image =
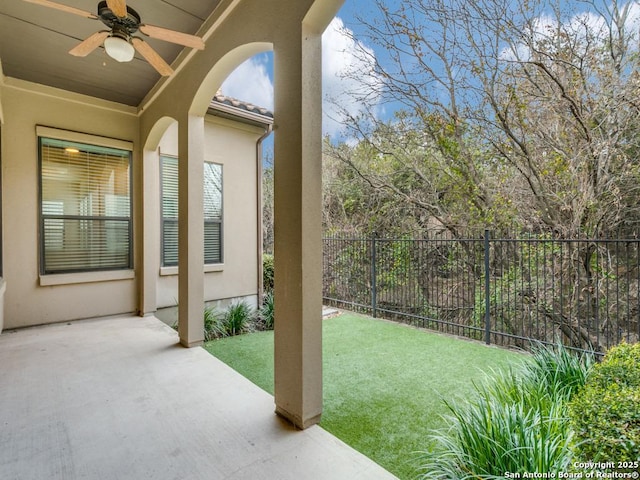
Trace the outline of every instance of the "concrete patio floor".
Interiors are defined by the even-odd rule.
[[[83,321],[5,332],[0,335],[0,478],[4,480],[143,479],[293,479],[391,479],[395,477],[318,426],[299,432],[275,415],[273,397],[250,382],[200,348],[185,349],[179,346],[176,333],[155,317],[119,317]]]

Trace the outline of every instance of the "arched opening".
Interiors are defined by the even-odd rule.
[[[237,102],[225,103],[215,95],[225,75],[257,50],[269,48],[270,44],[255,44],[236,48],[214,66],[194,96],[207,102],[203,115],[193,114],[183,122],[168,116],[160,118],[150,130],[143,149],[144,215],[144,276],[140,312],[153,313],[170,325],[177,324],[180,292],[178,264],[179,210],[179,169],[183,158],[196,163],[184,155],[184,144],[192,141],[189,131],[185,142],[184,123],[196,124],[202,139],[201,153],[204,167],[201,173],[194,176],[196,182],[204,183],[202,202],[204,217],[204,278],[202,284],[203,308],[214,308],[220,312],[234,302],[245,302],[254,309],[260,305],[262,276],[261,183],[260,143],[271,130],[272,119],[248,104],[237,106]],[[199,113],[204,109],[195,100],[191,110]],[[190,207],[189,212],[195,211],[197,207]],[[190,290],[201,290],[191,285]]]

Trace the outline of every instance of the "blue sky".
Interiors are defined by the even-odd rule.
[[[376,4],[370,0],[346,0],[344,5],[323,35],[323,132],[335,139],[343,139],[341,135],[340,115],[330,99],[337,99],[341,106],[347,109],[351,115],[357,115],[362,106],[352,101],[343,93],[357,86],[354,82],[341,78],[341,73],[348,69],[364,71],[371,67],[354,55],[357,43],[369,49],[384,65],[384,53],[375,50],[375,46],[367,44],[360,32],[356,16],[372,19],[376,14]],[[273,81],[272,54],[257,55],[240,66],[234,71],[223,85],[222,90],[224,94],[273,110]],[[629,25],[638,30],[640,23],[640,2],[631,0],[632,11]],[[378,114],[382,119],[389,117],[393,110],[393,106],[380,106]],[[542,15],[539,19],[539,27],[541,31],[555,21]],[[390,9],[397,7],[401,0],[385,0]],[[586,15],[590,22],[600,22],[593,11]],[[351,32],[356,40],[341,33],[345,28]],[[594,0],[601,6],[611,0]],[[570,25],[577,17],[563,19]],[[588,9],[588,3],[580,3],[582,9]],[[623,0],[619,4],[620,8],[628,2]]]
[[[366,68],[366,65],[358,65],[359,60],[353,55],[356,45],[353,40],[342,33],[341,29],[346,28],[357,33],[357,26],[355,22],[355,12],[363,15],[367,8],[371,9],[371,2],[364,0],[346,0],[345,4],[323,35],[323,89],[324,105],[323,132],[333,137],[340,137],[340,116],[330,99],[339,99],[341,105],[346,106],[352,114],[356,114],[361,107],[350,100],[343,93],[350,88],[349,82],[340,78],[340,74],[347,68]],[[263,53],[252,58],[238,67],[228,78],[222,86],[223,94],[267,108],[273,109],[273,78],[272,53]]]

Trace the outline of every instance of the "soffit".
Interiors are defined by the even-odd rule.
[[[146,95],[160,79],[160,75],[137,53],[132,62],[119,63],[107,56],[102,46],[84,58],[74,57],[67,52],[94,32],[105,29],[101,21],[89,19],[19,0],[0,0],[0,58],[5,76],[58,88],[132,106],[138,106]],[[141,15],[142,22],[190,34],[197,34],[199,29],[221,0],[128,0],[127,4]],[[170,65],[182,50],[181,46],[147,37],[140,34],[160,55]],[[60,3],[95,13],[99,0],[55,0]]]

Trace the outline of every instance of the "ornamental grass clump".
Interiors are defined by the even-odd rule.
[[[204,312],[204,340],[208,341],[227,336],[227,333],[224,322],[224,315],[215,308],[213,307],[205,307]]]
[[[537,346],[532,359],[518,369],[512,369],[504,373],[494,373],[483,385],[475,387],[475,396],[462,404],[445,403],[450,413],[447,419],[450,428],[434,433],[431,438],[432,448],[421,456],[421,478],[451,480],[504,478],[506,472],[516,473],[531,472],[554,473],[567,472],[572,456],[572,431],[568,423],[568,403],[574,392],[584,384],[593,363],[591,355],[577,356],[560,345],[552,347]]]
[[[525,375],[532,377],[545,387],[551,398],[556,398],[560,396],[568,400],[572,397],[576,390],[583,386],[591,372],[594,364],[594,355],[589,353],[578,353],[569,350],[561,344],[546,347],[539,343],[532,346],[532,361],[525,364]]]
[[[245,331],[255,316],[254,310],[245,301],[231,304],[224,314],[223,323],[226,333],[231,336],[238,335]]]

